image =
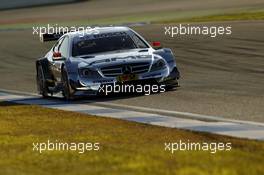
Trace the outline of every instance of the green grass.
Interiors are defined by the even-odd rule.
[[[192,132],[175,129],[153,126],[130,122],[107,118],[90,116],[82,114],[57,110],[48,109],[36,106],[11,104],[2,102],[0,105],[0,174],[10,175],[25,174],[29,175],[60,174],[66,175],[71,174],[129,174],[134,175],[159,174],[163,175],[170,174],[186,175],[190,174],[213,175],[258,175],[264,173],[264,142],[252,141],[201,133]],[[100,142],[100,151],[81,154],[73,151],[66,152],[60,151],[46,151],[41,154],[32,150],[32,142],[47,142],[48,139],[55,142],[57,140],[61,142]],[[215,154],[205,151],[178,151],[173,154],[164,151],[164,142],[178,142],[179,140],[195,142],[232,142],[232,151],[220,151]]]
[[[157,21],[154,23],[171,23],[188,22],[207,22],[224,21],[230,21],[247,20],[264,20],[264,12],[262,11],[258,12],[244,12],[240,13],[222,14],[214,15],[202,16],[187,18],[180,19],[164,20]]]

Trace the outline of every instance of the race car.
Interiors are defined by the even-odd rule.
[[[66,99],[72,99],[79,96],[85,96],[98,95],[100,88],[105,85],[124,84],[128,83],[137,84],[151,83],[156,84],[161,84],[169,88],[173,88],[179,86],[180,73],[177,67],[176,60],[170,48],[161,48],[160,42],[153,42],[152,46],[141,36],[129,27],[114,27],[96,27],[90,32],[77,31],[64,33],[46,34],[42,34],[42,41],[48,41],[57,40],[54,45],[43,58],[36,59],[36,76],[38,91],[43,97],[59,93],[62,93]]]

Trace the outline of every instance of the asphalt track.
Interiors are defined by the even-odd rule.
[[[232,26],[232,35],[213,38],[199,35],[181,36],[173,38],[164,35],[164,25],[147,25],[135,28],[138,32],[144,36],[150,41],[158,40],[162,42],[164,47],[172,48],[177,58],[177,62],[182,74],[181,85],[180,89],[159,94],[154,94],[147,96],[140,96],[132,95],[91,98],[88,100],[108,102],[115,104],[152,108],[164,110],[186,112],[198,114],[223,117],[224,118],[263,122],[264,120],[264,73],[263,69],[264,63],[264,37],[263,33],[264,25],[263,21],[245,21],[241,22],[225,22],[216,24],[204,23],[199,25],[213,25]],[[32,30],[12,30],[10,31],[1,31],[0,36],[2,44],[0,46],[1,59],[0,70],[0,88],[4,89],[15,90],[26,92],[36,92],[34,61],[45,53],[53,43],[40,43],[37,36],[32,36]]]

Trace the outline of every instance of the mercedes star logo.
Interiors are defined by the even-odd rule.
[[[122,73],[124,74],[128,74],[132,73],[132,69],[131,66],[127,65],[126,65],[122,67]]]

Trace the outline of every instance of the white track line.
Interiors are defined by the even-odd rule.
[[[80,100],[79,102],[84,102],[92,103],[91,105],[114,108],[131,110],[140,112],[151,113],[159,114],[169,116],[177,116],[175,117],[194,119],[203,121],[222,122],[229,122],[243,124],[249,124],[260,126],[264,126],[264,123],[258,122],[231,119],[225,118],[218,116],[207,115],[201,114],[192,113],[188,112],[174,111],[169,110],[157,109],[152,108],[135,106],[119,104],[108,102],[102,102],[94,100]],[[0,89],[0,92],[4,92],[14,94],[25,95],[41,97],[38,94],[34,93],[24,92],[13,90]]]
[[[160,115],[175,116],[185,118],[194,119],[203,121],[222,122],[229,122],[243,124],[249,124],[261,126],[264,126],[264,123],[250,121],[238,120],[224,118],[222,117],[207,115],[193,113],[176,111],[167,110],[150,108],[145,107],[133,106],[128,105],[118,104],[107,102],[99,102],[90,100],[86,100],[84,101],[92,103],[95,105],[108,107],[125,109],[143,112],[149,113],[162,114]]]
[[[39,105],[44,107],[63,110],[95,115],[100,117],[102,116],[143,123],[154,125],[183,129],[195,131],[209,132],[211,133],[224,135],[242,138],[247,138],[251,139],[264,140],[264,126],[257,125],[244,123],[224,122],[223,121],[213,122],[204,121],[192,119],[186,119],[157,114],[133,111],[125,109],[115,109],[107,107],[97,106],[93,104],[81,104],[65,102],[61,100],[55,99],[43,99],[36,96],[24,95],[16,95],[8,93],[0,93],[0,100],[8,101],[17,103],[26,104],[30,104]]]

